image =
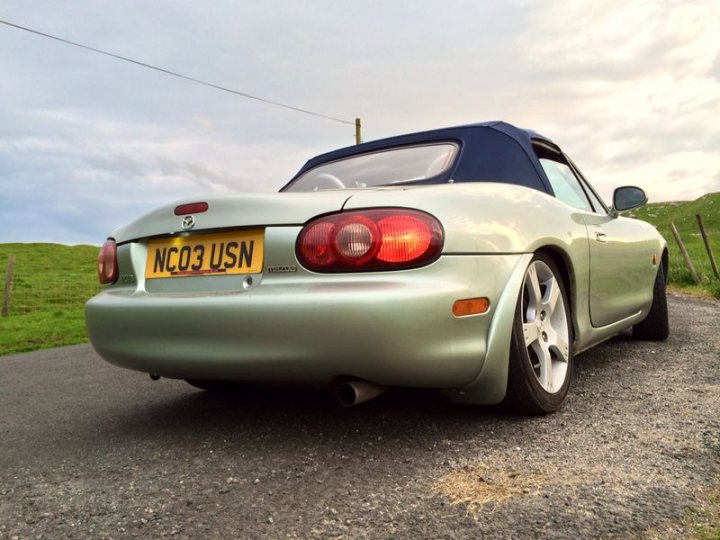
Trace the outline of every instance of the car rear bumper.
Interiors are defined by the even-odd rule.
[[[524,263],[524,255],[445,255],[428,267],[398,272],[323,275],[306,273],[257,276],[252,289],[216,293],[150,293],[137,286],[117,285],[106,288],[86,304],[87,329],[93,346],[103,358],[119,366],[172,378],[289,382],[330,382],[340,377],[354,377],[385,385],[459,389],[474,382],[483,369],[493,324],[510,327],[513,319],[493,322],[499,302],[511,277]],[[456,318],[451,311],[455,300],[476,297],[490,298],[490,310],[485,314]]]

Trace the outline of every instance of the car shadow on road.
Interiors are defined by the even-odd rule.
[[[563,422],[584,399],[584,395],[599,394],[606,381],[614,377],[625,356],[633,356],[643,347],[627,334],[622,334],[578,357],[568,406],[556,414],[542,417],[524,417],[498,407],[467,406],[450,403],[436,390],[394,388],[374,400],[348,408],[341,406],[330,392],[311,389],[256,386],[241,386],[237,391],[217,394],[196,389],[177,381],[159,381],[154,385],[170,385],[169,390],[150,402],[127,405],[120,409],[114,406],[114,421],[103,427],[109,436],[151,439],[159,433],[171,433],[178,437],[221,436],[225,438],[262,439],[269,443],[285,444],[290,438],[319,437],[361,441],[369,437],[385,439],[432,440],[437,438],[464,439],[518,430],[535,423],[552,424]]]
[[[584,381],[589,374],[596,375],[608,374],[610,376],[617,376],[617,371],[630,363],[634,363],[636,368],[650,370],[654,369],[654,362],[659,355],[672,353],[676,345],[677,337],[673,336],[668,340],[663,342],[653,342],[639,341],[633,338],[631,331],[625,331],[577,356],[575,360],[575,374],[576,380]],[[644,360],[654,360],[648,364]]]
[[[295,388],[261,387],[243,387],[236,393],[216,394],[177,385],[177,390],[149,406],[129,407],[123,410],[115,409],[112,422],[96,428],[96,435],[105,440],[124,441],[131,440],[170,444],[175,440],[184,444],[205,440],[220,442],[240,451],[249,445],[260,446],[269,452],[290,446],[314,445],[326,443],[340,447],[349,455],[354,455],[359,448],[367,448],[368,441],[381,441],[385,444],[432,446],[440,441],[462,442],[489,436],[500,430],[513,431],[512,426],[533,423],[535,419],[502,412],[496,408],[465,406],[449,403],[438,391],[396,388],[371,401],[349,408],[341,406],[330,392]]]

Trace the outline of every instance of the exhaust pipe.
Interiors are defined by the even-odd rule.
[[[367,401],[379,396],[387,390],[387,386],[380,386],[370,382],[361,380],[349,381],[341,383],[335,388],[335,395],[342,406],[349,407]]]

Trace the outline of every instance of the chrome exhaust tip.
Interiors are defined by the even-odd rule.
[[[341,383],[335,388],[335,394],[340,404],[346,407],[350,407],[369,400],[376,398],[387,390],[387,386],[380,386],[367,381],[358,380],[356,381],[349,381]]]

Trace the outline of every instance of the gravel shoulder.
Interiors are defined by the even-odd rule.
[[[325,392],[258,388],[231,396],[212,396],[178,381],[152,382],[145,376],[116,368],[100,360],[88,346],[76,346],[0,358],[0,538],[130,538],[134,537],[229,538],[682,538],[691,533],[686,517],[701,510],[720,479],[720,302],[670,295],[671,336],[666,343],[641,343],[623,334],[579,356],[568,405],[557,414],[536,419],[513,416],[490,409],[456,406],[431,391],[397,390],[355,408],[343,409]]]

